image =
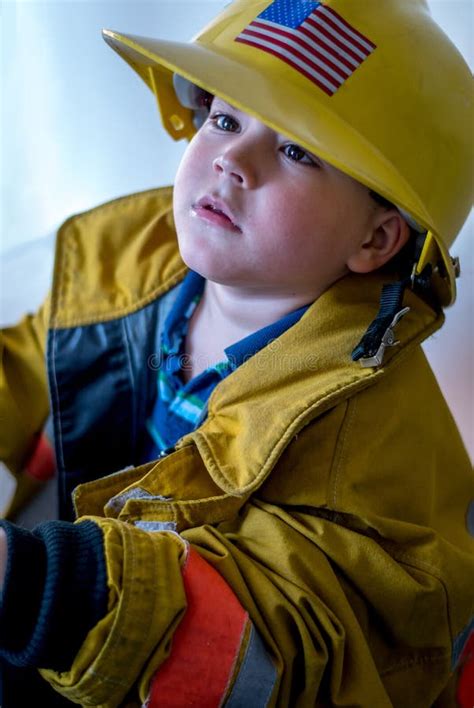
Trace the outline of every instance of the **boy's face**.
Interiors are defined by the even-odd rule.
[[[174,196],[174,213],[181,255],[188,266],[212,281],[274,296],[300,296],[310,302],[349,270],[351,256],[364,244],[373,229],[375,206],[366,187],[269,128],[254,118],[232,107],[221,99],[214,98],[208,119],[188,146],[177,173]]]

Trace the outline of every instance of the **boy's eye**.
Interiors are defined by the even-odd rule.
[[[237,131],[239,127],[239,123],[233,118],[229,115],[224,113],[216,113],[210,117],[210,119],[216,127],[220,130],[229,132],[233,132]]]
[[[303,149],[296,144],[287,144],[282,147],[283,153],[291,160],[295,162],[299,162],[303,164],[317,166],[317,163],[314,158]]]

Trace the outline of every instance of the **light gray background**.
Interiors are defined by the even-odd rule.
[[[185,144],[172,142],[161,127],[152,93],[102,40],[100,33],[102,27],[133,34],[187,40],[228,3],[224,0],[184,0],[136,2],[130,0],[72,1],[4,0],[1,7],[2,80],[1,85],[1,157],[0,324],[15,322],[25,310],[35,310],[47,291],[52,262],[54,232],[59,224],[70,215],[126,193],[171,183]],[[474,224],[471,218],[458,239],[452,253],[460,255],[464,274],[459,283],[458,303],[447,314],[447,325],[424,346],[473,458],[474,454],[473,385],[473,248]],[[433,14],[472,66],[473,52],[473,3],[469,0],[429,0]]]

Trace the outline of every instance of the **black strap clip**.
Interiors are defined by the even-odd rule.
[[[363,367],[378,367],[382,365],[386,348],[396,346],[399,342],[395,340],[394,328],[410,308],[401,306],[406,285],[405,281],[400,281],[384,285],[382,289],[379,312],[352,353],[352,361],[359,361]]]
[[[378,367],[382,365],[386,347],[394,347],[400,343],[395,338],[393,329],[406,313],[407,314],[411,308],[406,307],[396,313],[392,321],[383,334],[378,348],[376,352],[373,356],[362,356],[359,360],[362,367]]]

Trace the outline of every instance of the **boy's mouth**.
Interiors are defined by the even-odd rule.
[[[241,232],[241,229],[235,221],[235,218],[230,209],[223,201],[214,197],[207,196],[198,200],[192,207],[193,212],[198,216],[212,223],[229,228],[234,231]]]

